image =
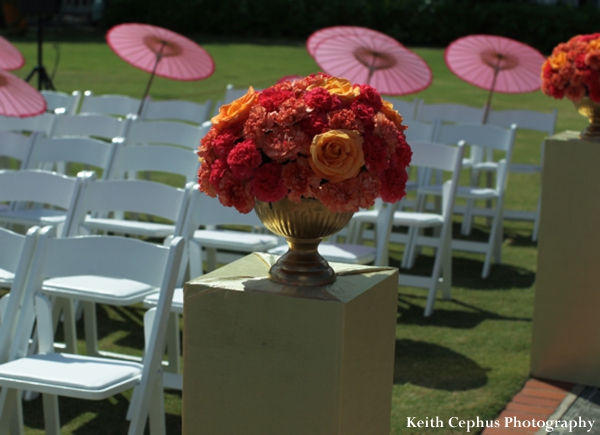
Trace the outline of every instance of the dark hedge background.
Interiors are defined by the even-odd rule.
[[[501,35],[516,39],[531,45],[548,55],[557,43],[562,42],[577,34],[600,32],[600,10],[592,6],[572,7],[566,4],[544,5],[522,0],[281,0],[108,0],[102,25],[107,27],[124,22],[142,22],[162,26],[182,33],[213,36],[305,39],[314,31],[324,27],[338,25],[355,25],[373,28],[394,37],[404,44],[410,46],[430,46],[445,47],[453,40],[469,34],[483,33]]]

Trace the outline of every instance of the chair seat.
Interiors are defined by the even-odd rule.
[[[321,243],[318,248],[319,254],[329,262],[335,262],[355,264],[367,264],[375,262],[376,252],[374,247],[363,245],[328,243]],[[269,253],[277,255],[283,255],[288,249],[288,244],[282,245],[268,251]]]
[[[14,273],[11,272],[4,269],[0,268],[0,284],[2,284],[4,282],[12,282],[14,278]]]
[[[64,211],[52,209],[38,208],[34,208],[32,209],[28,209],[5,211],[0,210],[0,221],[26,225],[57,225],[64,222],[66,215]]]
[[[477,200],[489,199],[493,199],[498,197],[498,193],[495,189],[489,188],[484,188],[463,186],[459,186],[456,192],[456,196],[458,197]],[[419,188],[419,193],[438,195],[441,195],[441,185],[433,185],[431,186],[426,186]]]
[[[92,393],[100,393],[107,390],[114,390],[116,384],[120,384],[123,389],[136,385],[140,380],[143,367],[140,363],[70,354],[48,353],[17,359],[0,365],[0,385],[19,389],[32,388],[37,391],[48,391],[42,386],[72,390],[74,397],[85,397],[85,392]],[[63,391],[61,391],[61,395],[69,395]]]
[[[198,230],[194,232],[194,239],[202,246],[206,248],[214,248],[245,252],[264,252],[277,246],[278,242],[277,236],[266,234],[252,233],[237,231],[215,230]]]
[[[157,289],[141,282],[123,279],[90,275],[80,275],[76,276],[57,277],[45,280],[43,284],[44,292],[59,296],[64,296],[92,302],[125,305],[141,301],[148,295],[158,291]]]
[[[183,288],[175,288],[171,307],[171,311],[183,314],[183,298],[184,294],[183,292]],[[159,293],[155,293],[148,296],[144,299],[143,304],[145,308],[152,308],[158,305]]]
[[[394,213],[393,225],[398,226],[430,227],[439,226],[443,225],[443,216],[438,214],[427,213],[417,212],[404,212],[400,211]]]
[[[148,237],[165,238],[174,234],[174,225],[151,222],[143,221],[137,221],[121,219],[101,218],[96,218],[86,217],[84,225],[87,228],[92,230],[109,232],[121,234],[128,234],[143,237]]]

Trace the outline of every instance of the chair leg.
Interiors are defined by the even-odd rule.
[[[49,394],[42,394],[43,401],[43,405],[46,435],[60,435],[60,423],[58,401],[58,396]]]
[[[425,309],[424,314],[425,317],[430,317],[433,312],[433,308],[435,301],[437,289],[438,281],[437,279],[432,279],[431,282],[428,293],[428,295]]]
[[[180,351],[181,349],[179,337],[179,317],[178,313],[170,312],[169,321],[167,329],[168,344],[167,345],[168,360],[169,362],[168,367],[164,370],[173,373],[179,373],[180,361]]]
[[[154,388],[152,392],[152,400],[150,404],[149,415],[149,426],[151,435],[165,435],[166,433],[165,411],[164,406],[164,389],[161,376],[158,376],[156,380]]]
[[[0,394],[0,433],[4,434],[19,435],[24,435],[23,415],[21,399],[21,393],[19,390],[4,388]]]
[[[452,261],[451,238],[451,233],[452,232],[448,231],[442,246],[440,248],[442,252],[439,253],[442,257],[442,287],[443,295],[444,299],[449,300],[451,299],[452,273]]]
[[[86,345],[86,349],[87,355],[95,356],[99,356],[97,324],[96,305],[94,302],[82,302],[84,307],[84,324]]]
[[[54,328],[55,330],[62,317],[65,340],[65,347],[64,352],[69,353],[77,354],[77,338],[74,303],[72,299],[66,298],[55,298],[53,305],[53,316]]]
[[[482,278],[487,278],[490,272],[492,257],[495,256],[496,258],[496,262],[499,263],[500,261],[500,255],[498,250],[501,250],[501,240],[498,238],[501,237],[502,221],[502,214],[497,211],[493,219],[492,224],[491,230],[488,242],[488,247],[486,253],[484,265],[482,273]],[[497,204],[496,207],[497,209],[502,206]]]

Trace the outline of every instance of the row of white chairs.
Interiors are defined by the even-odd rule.
[[[163,120],[180,121],[200,125],[209,120],[212,106],[212,100],[200,103],[184,100],[173,100],[155,101],[149,96],[145,98],[141,113],[139,108],[143,100],[124,95],[94,95],[92,91],[86,90],[83,94],[79,91],[74,91],[70,94],[64,92],[45,90],[41,92],[47,103],[47,111],[54,113],[63,113],[71,115],[83,114],[108,115],[122,117],[130,115],[136,115],[140,118],[148,121],[155,120]]]
[[[543,133],[551,137],[555,132],[558,112],[556,108],[551,112],[542,112],[524,109],[520,110],[496,110],[491,107],[485,120],[485,107],[474,107],[461,104],[443,103],[426,103],[419,99],[408,101],[392,98],[385,98],[393,103],[395,108],[405,117],[405,121],[409,128],[407,137],[410,133],[411,124],[415,122],[423,122],[430,123],[437,119],[447,123],[483,123],[508,128],[513,124],[517,124],[519,129]],[[470,169],[473,183],[479,179],[481,173],[488,174],[498,168],[491,163],[493,159],[491,152],[482,153],[481,149],[471,149],[471,155],[466,159],[464,167]],[[534,225],[531,239],[536,242],[538,233],[541,203],[541,192],[539,193],[535,211],[511,210],[505,210],[505,218],[516,220],[531,221]],[[510,173],[531,174],[541,174],[543,167],[543,143],[540,143],[540,163],[510,163],[508,169]],[[486,210],[478,210],[485,214]]]
[[[24,391],[42,394],[46,434],[59,435],[61,427],[58,402],[58,396],[90,400],[101,400],[134,388],[128,412],[129,435],[141,435],[149,421],[150,434],[164,435],[166,431],[164,407],[162,361],[165,351],[168,320],[180,262],[184,252],[184,240],[175,237],[168,246],[157,245],[130,238],[111,236],[89,236],[66,238],[53,237],[53,227],[32,227],[24,236],[0,227],[0,271],[14,270],[10,291],[0,301],[0,433],[24,434],[22,399]],[[55,351],[52,301],[58,297],[69,299],[82,297],[83,292],[74,295],[53,285],[53,281],[77,278],[94,275],[114,282],[125,281],[151,288],[156,295],[157,305],[144,315],[145,346],[143,359],[139,361],[128,361],[96,356],[85,356]]]

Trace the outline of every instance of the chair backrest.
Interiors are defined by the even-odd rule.
[[[27,168],[34,143],[40,134],[36,132],[29,136],[24,135],[16,132],[6,131],[0,131],[0,157],[5,157],[19,161],[19,169]],[[7,167],[1,169],[11,169]]]
[[[493,125],[485,124],[459,123],[457,124],[440,124],[435,135],[435,142],[454,145],[461,141],[465,141],[468,145],[476,145],[482,147],[502,150],[508,154],[512,153],[517,125],[513,124],[510,128],[505,128]]]
[[[85,184],[72,214],[73,216],[66,231],[67,236],[75,236],[82,233],[81,229],[88,213],[96,213],[105,214],[111,212],[129,212],[154,216],[171,221],[176,225],[181,226],[184,218],[188,202],[188,190],[172,187],[168,185],[151,181],[137,180],[97,180]]]
[[[75,163],[91,166],[102,172],[102,177],[106,177],[109,171],[114,158],[116,144],[89,138],[70,137],[62,138],[53,138],[39,137],[34,143],[30,158],[27,167],[29,169],[38,169],[55,170],[58,162]]]
[[[73,136],[101,138],[107,140],[111,140],[116,137],[124,136],[126,132],[129,121],[104,115],[57,115],[55,124],[52,130],[48,136],[52,137]]]
[[[423,102],[418,105],[416,119],[423,122],[431,122],[436,119],[440,119],[444,122],[453,122],[482,123],[484,118],[485,110],[483,107],[479,108],[458,104],[450,103],[428,104]]]
[[[121,143],[115,143],[116,147],[114,159],[106,179],[124,179],[133,174],[142,172],[153,171],[178,175],[183,177],[184,181],[181,186],[190,181],[196,180],[199,166],[199,161],[197,155],[192,150],[165,145],[137,145],[125,146]]]
[[[83,182],[89,177],[89,173],[81,172],[76,177],[72,177],[52,172],[37,170],[21,170],[19,171],[0,171],[0,202],[8,201],[31,202],[41,204],[45,204],[66,210],[74,207],[76,203],[78,193]]]
[[[442,195],[442,213],[445,219],[451,219],[453,205],[462,165],[462,161],[464,154],[465,142],[461,141],[455,146],[427,141],[416,141],[411,144],[412,154],[411,166],[422,168],[435,171],[443,171],[452,173],[451,178],[444,185]]]
[[[46,112],[40,115],[32,117],[21,118],[4,116],[0,116],[0,130],[18,132],[41,132],[50,135],[52,131],[56,117],[58,117],[55,114]]]
[[[190,197],[185,217],[180,226],[176,226],[175,235],[190,239],[193,235],[194,231],[201,225],[211,226],[218,225],[237,225],[260,228],[264,228],[264,226],[256,214],[254,210],[246,214],[240,213],[233,207],[227,207],[221,204],[217,198],[212,198],[200,191],[197,184],[190,186]]]
[[[149,98],[145,102],[141,116],[141,120],[152,121],[160,120],[179,121],[184,121],[200,125],[209,119],[210,115],[210,109],[212,105],[211,99],[204,103],[198,103],[190,101],[180,100],[175,100],[155,101]]]
[[[124,136],[126,145],[145,144],[159,144],[177,146],[197,151],[201,139],[207,132],[210,126],[196,126],[178,122],[160,121],[147,121],[131,118],[126,134]]]
[[[437,129],[440,123],[437,119],[432,122],[425,122],[419,121],[412,119],[405,119],[404,123],[408,128],[404,131],[406,139],[409,144],[413,141],[418,140],[429,141],[433,140],[437,133]]]
[[[384,100],[389,101],[393,106],[394,110],[398,111],[403,118],[407,121],[415,119],[417,112],[418,107],[422,102],[422,100],[415,98],[411,101],[402,100],[398,98],[384,96]]]
[[[30,266],[35,250],[40,227],[31,227],[25,235],[18,234],[3,228],[0,228],[0,263],[0,268],[10,272],[15,276],[10,281],[10,286],[15,291],[11,291],[9,295],[4,296],[0,305],[2,310],[2,320],[0,323],[0,363],[8,362],[9,351],[12,340],[15,334],[17,320],[22,302],[20,298],[24,293],[17,291],[26,287],[30,272]]]
[[[491,109],[488,115],[487,124],[495,125],[508,128],[513,124],[517,124],[519,129],[539,131],[547,134],[550,136],[555,133],[556,123],[558,111],[555,109],[551,112],[542,112],[531,110],[495,110]]]
[[[84,97],[79,110],[79,114],[96,114],[118,116],[124,117],[130,114],[137,114],[142,100],[124,95],[104,95],[96,96],[89,90],[84,92]]]
[[[47,90],[42,90],[41,93],[46,101],[47,105],[47,111],[52,112],[59,110],[64,113],[69,114],[76,114],[81,100],[81,92],[76,90],[69,94],[64,92]]]

